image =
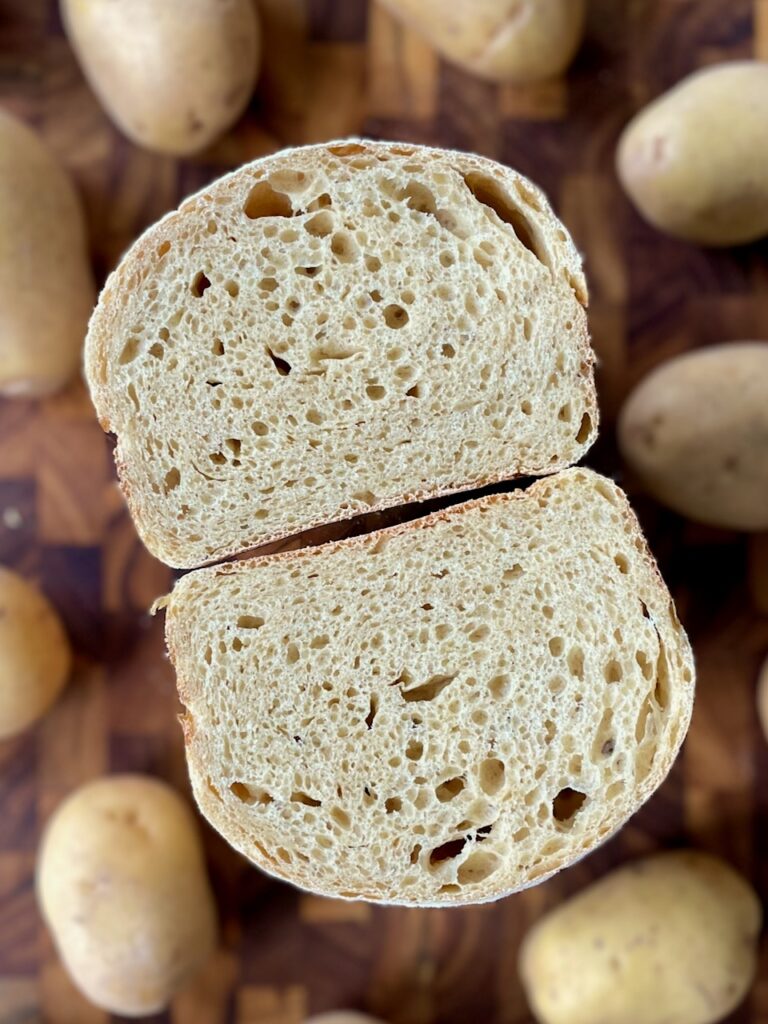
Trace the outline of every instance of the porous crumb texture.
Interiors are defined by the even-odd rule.
[[[91,321],[85,365],[101,425],[117,434],[116,460],[123,488],[141,536],[154,555],[179,568],[203,564],[324,522],[515,476],[548,474],[577,461],[595,438],[597,415],[585,311],[586,289],[578,253],[541,192],[525,178],[485,158],[412,146],[350,142],[287,151],[244,167],[191,199],[141,237],[109,280]]]
[[[610,480],[576,468],[541,481],[524,491],[481,499],[406,525],[330,545],[193,572],[180,581],[168,600],[167,639],[177,672],[190,774],[199,808],[228,841],[263,869],[310,890],[331,896],[421,905],[488,901],[539,881],[588,852],[623,824],[665,777],[686,732],[693,699],[693,661],[687,640],[625,496]]]

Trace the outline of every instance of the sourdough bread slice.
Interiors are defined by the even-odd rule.
[[[286,151],[243,167],[189,200],[140,238],[108,280],[91,321],[86,347],[86,373],[102,427],[117,434],[116,460],[122,486],[140,534],[150,551],[172,566],[189,567],[216,560],[322,523],[522,475],[548,474],[577,461],[596,437],[597,413],[585,312],[586,288],[578,254],[542,193],[524,177],[485,158],[415,146],[350,141]]]
[[[626,498],[613,483],[588,470],[572,469],[533,484],[529,489],[465,503],[408,524],[343,542],[195,571],[181,580],[167,600],[167,641],[177,673],[189,770],[199,809],[230,843],[264,870],[324,895],[416,905],[460,904],[490,900],[540,881],[588,852],[619,828],[664,779],[686,732],[693,700],[693,662],[688,642]]]

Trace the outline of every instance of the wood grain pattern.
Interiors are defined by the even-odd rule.
[[[86,204],[95,270],[102,278],[136,234],[196,189],[237,164],[288,144],[359,133],[477,150],[528,173],[547,189],[585,255],[592,295],[590,319],[600,365],[603,434],[589,462],[629,487],[696,648],[701,682],[691,734],[671,778],[620,835],[593,856],[541,887],[491,906],[449,911],[386,909],[321,900],[272,882],[252,869],[205,828],[206,849],[222,915],[223,948],[158,1024],[298,1024],[306,1013],[347,1006],[368,1010],[395,1024],[522,1024],[530,1019],[516,974],[516,951],[528,925],[549,907],[625,858],[688,842],[720,853],[753,879],[763,897],[768,896],[768,749],[758,730],[753,693],[758,667],[768,648],[768,534],[751,538],[694,526],[655,506],[632,488],[617,458],[611,426],[625,393],[649,368],[678,351],[722,340],[768,336],[768,244],[708,253],[662,237],[642,223],[622,196],[613,171],[614,141],[632,111],[699,65],[753,54],[768,60],[768,2],[755,0],[591,0],[587,40],[568,78],[526,89],[488,85],[447,66],[418,38],[365,0],[260,0],[267,39],[263,79],[244,119],[208,151],[182,162],[139,151],[115,132],[84,83],[63,36],[54,0],[0,0],[0,103],[36,127],[75,176]],[[148,604],[171,585],[170,573],[142,550],[115,487],[108,444],[95,422],[81,383],[43,403],[0,403],[0,561],[41,582],[61,611],[77,651],[76,670],[64,697],[37,730],[0,746],[0,1024],[107,1024],[109,1016],[87,1005],[66,977],[36,912],[32,877],[37,839],[48,815],[73,787],[106,771],[141,771],[163,776],[188,792],[172,674],[163,652],[162,623],[147,616]],[[730,1024],[768,1021],[768,948],[753,993]],[[319,536],[360,530],[355,522]]]

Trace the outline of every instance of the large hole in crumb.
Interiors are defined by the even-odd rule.
[[[199,271],[193,279],[190,286],[190,290],[193,296],[197,298],[201,298],[206,290],[211,286],[211,282],[204,272]]]
[[[367,152],[367,148],[363,145],[359,143],[344,143],[336,145],[327,146],[327,152],[338,157],[343,157],[363,154]]]
[[[229,788],[232,794],[240,801],[248,805],[267,805],[273,802],[273,798],[267,791],[260,789],[253,789],[240,781],[236,781],[231,784]]]
[[[621,663],[616,659],[612,659],[605,665],[604,672],[604,677],[607,683],[616,683],[621,681],[623,677],[623,669]]]
[[[399,305],[395,304],[390,304],[384,308],[384,317],[386,325],[391,329],[400,329],[407,325],[409,318],[407,311]]]
[[[669,702],[669,667],[665,647],[659,636],[659,653],[657,661],[656,674],[656,681],[654,689],[654,700],[661,711],[665,710]]]
[[[294,791],[291,795],[290,800],[293,802],[299,803],[306,806],[313,807],[321,807],[321,801],[314,798],[302,791]]]
[[[167,495],[179,485],[181,477],[179,469],[175,467],[166,473],[164,480],[164,493]]]
[[[237,620],[237,627],[243,629],[257,629],[263,626],[265,621],[261,616],[245,615],[240,615]]]
[[[294,213],[290,198],[286,194],[276,191],[267,181],[261,181],[254,185],[250,191],[243,206],[243,211],[249,219],[256,219],[268,217],[292,217]]]
[[[577,443],[582,444],[588,440],[592,431],[592,421],[589,413],[584,413],[580,425],[576,438]]]
[[[492,796],[498,793],[503,786],[505,781],[505,766],[503,762],[496,758],[487,758],[481,763],[479,771],[479,779],[480,787],[486,795]]]
[[[433,193],[424,185],[412,179],[398,194],[398,199],[407,201],[408,208],[422,213],[435,215],[436,211],[436,202]]]
[[[423,755],[423,745],[419,740],[411,739],[407,744],[405,753],[407,758],[412,761],[419,761]]]
[[[467,842],[467,837],[461,837],[447,842],[432,850],[429,856],[429,863],[430,867],[434,867],[460,856]]]
[[[476,884],[486,879],[498,869],[501,862],[499,857],[491,851],[474,850],[458,868],[457,877],[459,884]]]
[[[420,686],[401,691],[403,699],[408,702],[433,701],[456,677],[455,673],[450,675],[436,675]],[[399,684],[402,682],[402,677],[395,682]]]
[[[340,263],[350,263],[355,261],[360,255],[359,249],[353,237],[349,232],[339,231],[334,234],[331,243],[331,251]]]
[[[464,179],[467,186],[478,202],[492,210],[502,221],[511,227],[521,244],[547,267],[548,263],[537,244],[534,230],[528,219],[503,190],[498,182],[492,178],[479,172],[471,172]]]
[[[140,346],[140,340],[135,337],[130,337],[121,351],[118,361],[120,365],[126,365],[135,359],[138,353]]]
[[[466,784],[463,775],[446,780],[436,788],[435,793],[438,800],[442,803],[450,802],[460,793],[464,790]]]
[[[587,799],[586,794],[565,786],[555,797],[552,804],[552,813],[556,821],[562,825],[570,825],[577,814],[581,809]]]
[[[334,225],[333,215],[326,211],[321,211],[312,216],[304,225],[306,231],[311,235],[315,237],[324,237],[332,233]]]
[[[288,362],[275,354],[269,346],[265,346],[266,351],[279,375],[282,376],[290,375],[292,367]]]
[[[490,680],[488,685],[492,697],[496,700],[500,700],[504,699],[509,695],[511,688],[511,680],[508,674],[504,673],[495,676]]]
[[[378,709],[378,697],[374,694],[370,695],[369,711],[365,719],[365,724],[368,730],[372,728]]]

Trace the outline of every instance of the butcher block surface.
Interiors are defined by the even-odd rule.
[[[365,0],[261,0],[267,56],[259,88],[243,120],[212,148],[192,159],[179,160],[142,151],[117,134],[84,81],[65,39],[53,0],[0,0],[0,105],[32,124],[73,173],[86,205],[95,271],[101,281],[136,235],[189,194],[238,164],[288,145],[359,134],[474,150],[528,174],[547,191],[585,256],[603,422],[601,439],[587,461],[628,488],[694,644],[699,680],[694,724],[669,780],[622,832],[595,854],[544,885],[492,905],[456,910],[391,909],[319,899],[270,880],[251,867],[203,824],[207,857],[222,916],[223,946],[192,986],[157,1021],[190,1024],[300,1024],[306,1014],[344,1006],[369,1011],[394,1024],[522,1024],[531,1020],[515,969],[519,943],[539,915],[614,866],[644,853],[685,844],[718,853],[751,878],[764,900],[768,897],[768,750],[756,718],[754,693],[759,665],[768,652],[768,535],[740,535],[697,526],[663,510],[639,492],[616,455],[614,416],[629,388],[653,366],[682,351],[721,341],[768,337],[768,242],[730,251],[705,251],[665,238],[641,222],[621,193],[612,167],[616,139],[631,113],[689,72],[710,63],[755,55],[768,60],[768,1],[758,0],[591,0],[587,39],[567,78],[527,88],[492,86],[442,63],[424,42]],[[0,1024],[105,1024],[110,1016],[86,1004],[65,975],[35,906],[34,871],[37,842],[48,815],[75,786],[106,772],[140,771],[166,778],[188,795],[177,699],[162,637],[162,616],[152,619],[146,610],[171,584],[171,573],[142,550],[116,487],[109,443],[96,422],[82,383],[49,400],[0,402],[0,562],[40,582],[63,616],[76,650],[76,672],[62,700],[34,731],[0,746]],[[730,1024],[768,1021],[768,957],[764,951],[757,984]],[[342,536],[415,514],[412,508],[342,525],[320,536]]]

